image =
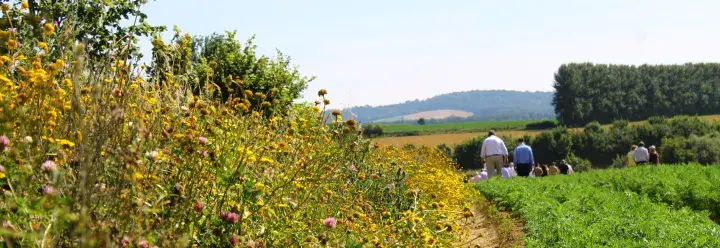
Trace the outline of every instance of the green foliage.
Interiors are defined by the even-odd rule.
[[[497,90],[482,91],[475,90],[471,91],[448,93],[422,100],[407,101],[403,103],[376,107],[368,106],[360,106],[347,109],[342,113],[346,116],[356,115],[359,121],[366,122],[403,116],[420,112],[445,109],[466,111],[475,114],[468,118],[447,118],[451,122],[484,121],[523,120],[533,119],[537,120],[555,118],[551,104],[552,92],[528,92]],[[427,120],[429,124],[433,120]]]
[[[366,124],[368,125],[363,125],[363,127],[362,131],[364,136],[369,138],[382,136],[384,134],[383,127],[379,125]]]
[[[568,157],[572,150],[573,140],[571,135],[566,127],[557,127],[550,131],[544,132],[537,136],[535,138],[531,145],[534,152],[535,160],[540,163],[551,163]]]
[[[558,122],[555,120],[545,120],[541,121],[536,121],[526,124],[525,129],[528,130],[542,130],[551,129],[557,127]]]
[[[57,30],[63,29],[74,31],[63,35],[70,35],[69,40],[85,43],[85,53],[92,59],[99,59],[103,55],[108,55],[122,50],[135,59],[141,57],[137,44],[139,36],[146,36],[164,30],[164,27],[152,26],[146,22],[147,15],[139,10],[148,1],[134,0],[107,1],[95,0],[62,0],[48,1],[28,0],[28,12],[23,18],[23,24],[32,26],[32,31],[27,35],[39,40],[43,39],[43,26],[47,23],[55,25]],[[6,30],[11,27],[16,28],[20,20],[17,15],[8,16],[4,14],[0,24],[0,30]],[[52,57],[59,57],[62,50],[51,50]],[[3,47],[0,52],[7,52]]]
[[[253,43],[254,36],[249,38],[245,44],[241,44],[236,38],[236,32],[227,32],[222,35],[216,34],[206,37],[195,37],[193,41],[194,47],[192,57],[192,61],[195,66],[195,73],[198,79],[198,83],[193,90],[197,92],[204,89],[207,84],[214,84],[219,90],[216,95],[224,100],[234,97],[243,97],[244,91],[248,90],[255,94],[260,93],[268,96],[273,104],[285,107],[290,106],[293,100],[300,97],[301,93],[315,77],[308,78],[300,75],[296,66],[292,66],[289,57],[278,51],[275,58],[271,58],[256,55],[256,47]],[[262,100],[253,99],[250,103],[255,104]]]
[[[575,126],[581,126],[592,121],[598,121],[602,123],[609,123],[616,119],[643,120],[653,116],[673,116],[682,114],[697,115],[715,114],[720,113],[720,92],[717,88],[718,80],[716,76],[720,70],[720,64],[714,63],[687,64],[681,65],[648,65],[636,66],[581,63],[563,64],[555,74],[554,88],[555,92],[552,102],[559,121],[562,125]]]
[[[623,155],[624,154],[618,154],[612,161],[612,165],[611,163],[610,168],[614,168],[619,169],[627,167],[628,163],[628,158],[627,154]]]
[[[590,161],[579,157],[571,153],[567,158],[566,161],[568,164],[572,165],[574,173],[575,172],[586,172],[592,170],[592,165]]]
[[[708,218],[709,213],[717,213],[720,185],[720,170],[717,166],[705,167],[695,165],[686,167],[642,167],[619,170],[610,169],[566,176],[553,176],[539,179],[535,178],[519,178],[512,180],[492,180],[481,182],[476,186],[486,197],[502,207],[518,214],[525,220],[526,240],[526,247],[720,247],[720,234],[717,230],[717,225]]]
[[[421,125],[425,125],[426,123],[425,119],[423,118],[419,118],[417,121],[418,124]]]
[[[662,163],[681,163],[696,162],[704,164],[720,163],[720,143],[716,133],[720,125],[711,123],[706,120],[696,117],[679,116],[673,118],[655,117],[651,118],[644,124],[631,124],[624,120],[615,121],[608,129],[596,122],[587,123],[582,132],[568,132],[566,128],[558,128],[544,132],[538,135],[532,145],[535,152],[536,160],[541,163],[550,163],[563,158],[571,153],[578,157],[589,160],[594,166],[601,168],[613,167],[615,168],[624,167],[626,160],[626,156],[632,145],[637,145],[640,141],[644,141],[647,147],[654,144],[658,149]]]
[[[482,169],[483,166],[480,155],[480,151],[485,137],[479,137],[472,138],[464,141],[462,143],[455,146],[453,154],[453,158],[463,169],[470,170]]]
[[[444,143],[437,145],[437,149],[441,150],[447,157],[451,157],[452,155],[452,149]]]

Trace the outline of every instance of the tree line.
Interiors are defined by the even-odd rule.
[[[620,167],[624,166],[630,147],[642,141],[648,146],[655,145],[658,149],[662,163],[681,163],[696,162],[704,164],[720,163],[720,122],[712,122],[698,117],[682,116],[677,116],[672,118],[660,117],[652,117],[644,124],[630,125],[628,121],[622,120],[614,121],[608,128],[595,121],[587,124],[582,131],[575,131],[562,126],[543,132],[535,137],[523,137],[532,148],[537,162],[547,164],[567,158],[572,165],[582,165],[580,171],[591,166],[597,168]],[[468,140],[454,147],[453,159],[466,169],[477,169],[482,168],[479,156],[479,151],[485,137],[477,137]],[[512,160],[517,137],[501,136],[507,145]]]
[[[644,65],[640,66],[581,63],[562,64],[554,76],[555,93],[551,101],[560,124],[571,126],[582,126],[593,121],[609,123],[617,119],[634,120],[643,120],[653,116],[697,115],[720,114],[720,63],[707,63],[676,65]]]

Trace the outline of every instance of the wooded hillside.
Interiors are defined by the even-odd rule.
[[[375,107],[369,106],[354,107],[343,111],[343,116],[356,116],[358,121],[367,122],[396,117],[420,112],[445,109],[466,111],[475,114],[468,118],[459,118],[453,117],[453,121],[477,121],[542,119],[555,118],[551,103],[553,92],[529,92],[498,90],[483,91],[479,90],[449,93],[422,100],[407,101],[403,103]]]

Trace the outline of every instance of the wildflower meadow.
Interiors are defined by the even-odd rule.
[[[136,45],[138,36],[156,31],[142,21],[126,29],[103,31],[126,13],[135,14],[144,1],[32,1],[3,3],[0,42],[0,181],[2,192],[0,203],[0,243],[7,247],[203,247],[392,246],[456,246],[466,231],[462,220],[473,216],[469,209],[474,192],[446,155],[435,148],[402,149],[373,145],[359,134],[358,123],[331,109],[327,90],[319,90],[316,104],[292,104],[296,89],[304,88],[302,80],[283,57],[274,60],[247,52],[240,57],[220,58],[210,53],[198,61],[189,35],[177,29],[171,42],[154,36],[151,63],[140,63]],[[228,40],[213,44],[235,51],[248,50]],[[237,58],[253,66],[237,75],[231,70],[242,65]],[[105,13],[91,18],[88,14],[93,10]],[[92,18],[111,24],[97,26]]]

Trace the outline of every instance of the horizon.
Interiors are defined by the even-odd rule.
[[[149,16],[148,22],[153,25],[176,26],[193,35],[208,35],[236,29],[241,42],[254,34],[258,54],[274,57],[276,48],[290,56],[302,75],[319,77],[309,84],[299,101],[314,102],[321,87],[328,90],[332,108],[341,109],[358,106],[382,106],[429,98],[442,94],[463,91],[500,89],[507,90],[552,92],[553,76],[561,64],[590,62],[595,64],[660,65],[718,62],[720,51],[713,49],[720,41],[720,34],[714,33],[714,23],[720,23],[720,16],[711,11],[720,7],[720,2],[706,1],[678,2],[667,0],[648,2],[628,2],[617,0],[590,3],[561,0],[538,2],[511,1],[507,2],[475,1],[440,2],[430,1],[393,1],[336,2],[323,0],[305,2],[273,1],[242,3],[228,0],[216,1],[211,6],[225,6],[221,8],[200,7],[193,1],[150,1],[143,10]],[[143,51],[149,51],[149,40],[140,42]]]

